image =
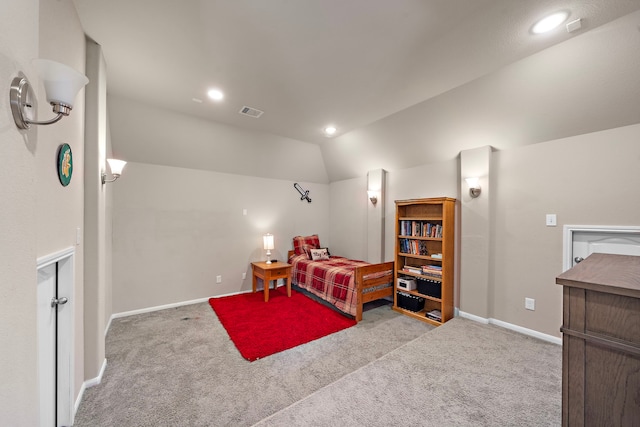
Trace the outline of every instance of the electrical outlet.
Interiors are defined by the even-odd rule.
[[[246,278],[246,272],[243,272],[242,275],[242,280],[245,280]]]
[[[531,298],[525,298],[525,309],[530,310],[535,310],[535,299]]]
[[[223,276],[220,275],[216,276],[216,283],[218,283],[218,284],[222,283],[222,277]]]

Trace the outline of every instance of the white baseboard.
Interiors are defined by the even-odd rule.
[[[458,311],[458,316],[464,318],[480,323],[486,324],[490,324],[489,319],[484,318],[468,313],[462,311]]]
[[[97,377],[92,379],[86,380],[83,384],[83,388],[89,388],[94,386],[100,384],[105,370],[106,368],[107,362],[106,357],[103,362],[102,366]]]
[[[159,306],[151,307],[124,312],[112,314],[111,319],[110,317],[109,325],[111,324],[111,320],[118,318],[126,317],[134,315],[142,314],[172,308],[188,305],[209,301],[209,297],[203,298],[194,300],[168,304]]]
[[[106,370],[107,362],[106,357],[103,361],[101,368],[97,377],[92,379],[87,380],[82,383],[81,388],[76,399],[74,406],[74,418],[78,410],[83,397],[83,395],[86,389],[94,386],[100,384],[105,371]]]
[[[141,309],[118,313],[112,314],[107,325],[105,329],[105,337],[111,324],[113,319],[125,317],[157,311],[189,305],[206,302],[213,297],[206,297],[198,299],[168,304],[159,306],[149,307]],[[252,290],[248,290],[246,291],[242,291],[219,295],[216,295],[215,298],[235,295],[252,292]],[[259,288],[258,291],[262,291]]]
[[[464,318],[484,324],[491,324],[505,328],[510,330],[555,344],[562,345],[562,338],[542,333],[538,331],[526,328],[493,318],[485,318],[461,311],[458,311],[458,316]]]

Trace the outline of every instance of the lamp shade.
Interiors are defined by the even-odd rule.
[[[112,175],[116,176],[120,176],[124,167],[125,166],[127,162],[122,160],[114,159],[107,159]]]
[[[76,97],[78,93],[89,81],[87,77],[79,72],[68,66],[54,61],[43,59],[36,59],[33,62],[44,84],[48,102],[62,104],[72,108]]]
[[[263,241],[264,249],[266,250],[270,250],[274,249],[274,237],[272,234],[268,233],[264,235],[263,236]]]
[[[475,177],[471,177],[465,179],[469,188],[478,188],[479,186],[479,178]]]

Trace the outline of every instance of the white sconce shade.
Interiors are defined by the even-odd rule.
[[[123,169],[127,162],[122,160],[114,159],[107,159],[107,162],[109,165],[113,179],[109,180],[106,179],[106,173],[102,172],[102,184],[105,184],[107,182],[113,182],[121,176]]]
[[[67,65],[53,61],[44,59],[36,59],[34,64],[44,84],[48,102],[52,104],[63,104],[72,109],[76,97],[78,93],[89,81],[87,77]]]
[[[122,160],[114,159],[107,159],[112,175],[116,176],[114,175],[120,176],[124,167],[125,166],[127,162]]]
[[[266,259],[266,264],[270,264],[272,263],[270,259],[271,254],[270,250],[274,249],[274,237],[272,234],[268,233],[264,235],[263,236],[263,246],[266,251],[267,261]]]
[[[472,177],[464,179],[469,187],[469,193],[472,198],[476,198],[480,195],[481,191],[481,188],[479,184],[479,178],[475,177]]]
[[[374,206],[377,204],[378,198],[378,193],[377,191],[369,190],[367,192],[369,199]]]
[[[40,125],[47,125],[55,123],[63,117],[69,115],[73,107],[74,101],[78,93],[89,81],[87,77],[66,65],[49,60],[38,59],[34,61],[34,65],[38,71],[45,87],[48,102],[53,106],[53,112],[57,115],[48,121],[37,121],[33,120],[36,102],[34,92],[27,78],[21,73],[12,80],[10,90],[10,104],[15,124],[20,129],[29,129],[31,124]]]

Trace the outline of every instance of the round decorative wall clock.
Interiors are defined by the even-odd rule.
[[[73,169],[72,151],[68,144],[61,144],[58,151],[57,161],[57,165],[58,175],[60,182],[63,186],[67,186],[71,180]]]

